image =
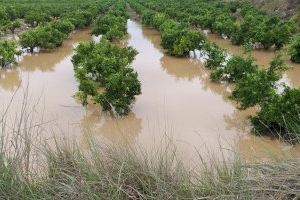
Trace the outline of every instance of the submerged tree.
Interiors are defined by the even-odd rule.
[[[206,39],[204,35],[201,32],[188,29],[187,30],[183,30],[179,38],[177,38],[174,44],[170,53],[171,55],[180,56],[188,55],[189,51],[199,48],[200,43],[204,43],[204,42]]]
[[[256,133],[280,137],[290,142],[300,142],[300,89],[292,89],[286,86],[285,86],[283,93],[280,93],[277,82],[282,77],[282,73],[287,69],[283,59],[281,58],[281,54],[277,54],[270,64],[269,70],[255,70],[254,72],[244,75],[237,83],[233,92],[232,93],[231,98],[235,100],[239,103],[241,109],[245,109],[254,106],[259,106],[259,110],[256,116],[251,116],[251,121],[254,127]]]
[[[55,21],[52,23],[51,24],[52,27],[58,30],[66,35],[67,35],[72,32],[75,28],[75,26],[68,20],[59,20]]]
[[[119,71],[109,76],[106,80],[105,87],[105,91],[101,94],[95,98],[96,102],[100,103],[103,109],[107,111],[113,110],[120,115],[124,115],[128,114],[130,110],[130,106],[132,105],[135,100],[135,96],[141,94],[141,85],[136,72],[134,72],[132,68],[124,67]]]
[[[95,102],[100,103],[103,109],[107,111],[114,110],[119,115],[126,115],[130,111],[130,107],[135,100],[135,96],[141,94],[141,86],[136,73],[129,65],[133,60],[137,53],[132,47],[121,48],[104,39],[96,44],[91,42],[89,43],[82,43],[76,48],[76,52],[72,59],[74,65],[75,75],[79,83],[79,96],[83,104],[86,105],[88,96],[91,96]],[[101,86],[104,90],[104,92],[98,91]]]
[[[16,62],[16,58],[15,57],[16,55],[20,55],[20,53],[17,49],[17,47],[15,43],[10,41],[0,41],[0,63],[1,67],[4,67],[8,65],[13,64]]]
[[[111,41],[115,39],[118,39],[124,36],[127,32],[126,26],[127,20],[124,16],[120,16],[113,14],[115,13],[111,13],[109,14],[104,16],[100,16],[97,20],[95,26],[92,31],[92,34],[99,35],[105,35],[105,38]]]
[[[258,70],[253,73],[250,74],[246,74],[236,85],[233,92],[232,93],[231,98],[233,99],[239,103],[241,109],[245,109],[265,102],[269,102],[276,94],[275,86],[275,82],[278,80],[271,74],[269,74],[267,70]]]
[[[276,96],[277,92],[277,87],[276,82],[282,77],[282,73],[287,69],[281,54],[277,53],[272,61],[271,60],[270,67],[266,70],[259,70],[252,68],[253,72],[251,73],[244,74],[242,77],[237,83],[233,92],[232,93],[231,98],[237,101],[240,105],[242,109],[245,109],[257,105],[261,105],[270,101]]]
[[[29,47],[30,49],[31,54],[36,46],[37,47],[39,45],[38,40],[38,36],[36,31],[34,30],[29,30],[24,32],[23,32],[20,37],[20,42],[21,46],[26,48]]]
[[[282,54],[278,53],[271,62],[269,69],[265,70],[255,70],[251,73],[246,74],[238,81],[234,90],[232,94],[231,98],[237,101],[240,105],[242,109],[245,109],[257,105],[261,105],[270,101],[276,96],[277,91],[277,87],[276,83],[282,76],[282,74],[287,68],[282,58]]]
[[[62,45],[63,41],[66,35],[50,25],[46,25],[44,26],[38,26],[35,31],[36,31],[37,37],[37,42],[38,46],[44,49],[53,49]]]
[[[295,143],[300,141],[300,89],[292,89],[287,87],[281,95],[275,95],[271,100],[261,105],[261,108],[257,115],[257,116],[250,118],[255,128],[256,133],[261,134],[273,134],[273,136],[279,136],[287,141]]]
[[[253,59],[254,58],[248,57],[244,58],[241,56],[232,56],[234,57],[230,58],[226,65],[224,67],[216,68],[211,74],[211,79],[214,81],[220,81],[237,82],[249,74],[256,72],[258,69],[257,65],[254,64]]]
[[[64,33],[55,28],[56,26],[50,24],[46,24],[48,25],[39,26],[34,29],[28,30],[22,33],[20,37],[20,42],[21,46],[26,48],[29,47],[30,49],[31,54],[36,46],[44,49],[53,49],[62,45],[65,35]],[[58,27],[61,28],[63,27]]]
[[[179,23],[178,23],[173,20],[167,20],[162,24],[160,28],[161,36],[161,43],[162,47],[169,50],[173,48],[173,46],[177,39],[180,35],[180,30],[181,32],[182,28]]]
[[[215,69],[219,68],[223,66],[225,61],[226,61],[227,53],[221,48],[214,43],[206,43],[204,47],[205,52],[207,53],[207,57],[208,57],[206,61],[205,67],[209,68],[210,69]]]

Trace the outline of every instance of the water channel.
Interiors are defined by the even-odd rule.
[[[117,118],[102,112],[99,105],[88,105],[85,109],[74,97],[78,85],[74,77],[73,66],[71,62],[74,47],[80,42],[92,40],[89,29],[75,32],[71,37],[65,41],[63,46],[52,52],[44,52],[37,54],[21,56],[18,66],[0,70],[0,91],[1,107],[3,111],[15,95],[10,107],[10,113],[18,113],[24,97],[24,93],[28,93],[28,102],[35,105],[34,114],[45,121],[44,127],[45,131],[44,137],[49,138],[56,134],[65,134],[79,140],[84,145],[85,138],[91,135],[97,137],[101,140],[116,143],[136,144],[149,148],[159,145],[165,140],[172,140],[184,156],[190,160],[199,152],[205,154],[210,151],[218,156],[230,155],[234,152],[240,152],[242,159],[251,160],[264,159],[271,155],[281,155],[289,153],[295,156],[300,156],[300,146],[292,147],[276,140],[252,135],[247,116],[255,111],[251,110],[241,111],[236,108],[236,104],[227,98],[232,86],[213,83],[209,80],[209,72],[205,69],[200,61],[184,58],[167,57],[160,45],[160,35],[156,30],[142,26],[138,21],[128,20],[128,37],[125,42],[136,49],[139,53],[132,65],[137,72],[142,84],[142,95],[138,96],[131,113],[127,117]],[[300,87],[300,67],[295,66],[293,70],[289,71],[286,76],[292,86]],[[241,50],[215,35],[209,35],[211,40],[235,53],[239,53]],[[266,63],[270,61],[272,52],[261,52],[254,56],[259,62]]]

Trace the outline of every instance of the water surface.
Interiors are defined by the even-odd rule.
[[[251,135],[249,123],[247,116],[255,110],[240,111],[236,109],[236,105],[228,99],[230,86],[213,83],[209,80],[209,72],[202,66],[201,62],[185,58],[177,58],[166,56],[160,45],[160,34],[155,30],[143,26],[135,21],[129,20],[127,44],[134,47],[139,53],[132,65],[138,73],[142,86],[142,95],[138,96],[131,113],[127,117],[117,118],[102,112],[100,106],[92,104],[84,108],[73,96],[76,92],[78,84],[75,79],[71,59],[74,48],[80,41],[91,41],[90,30],[79,31],[73,34],[71,38],[65,41],[62,47],[52,52],[23,56],[18,66],[0,71],[0,96],[3,107],[8,104],[15,90],[20,86],[11,107],[11,111],[18,112],[22,100],[24,91],[28,88],[30,103],[40,101],[34,112],[38,118],[43,117],[44,121],[52,122],[45,124],[45,130],[49,130],[45,137],[52,137],[53,132],[57,134],[65,133],[84,142],[88,135],[96,136],[101,140],[116,143],[138,144],[147,148],[152,148],[166,140],[172,140],[187,160],[195,158],[196,150],[204,155],[208,152],[213,152],[220,156],[231,156],[234,150],[241,152],[243,158],[249,160],[265,158],[269,153],[279,155],[290,151],[298,155],[300,151],[298,146],[292,148],[278,141]],[[293,80],[292,75],[288,78]]]

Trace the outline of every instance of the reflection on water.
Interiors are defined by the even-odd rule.
[[[229,53],[237,55],[242,55],[243,51],[241,47],[236,45],[231,45],[233,44],[229,40],[225,40],[220,36],[216,34],[208,34],[208,39],[213,42],[214,42],[225,49],[227,49]],[[299,88],[300,86],[300,77],[299,79],[300,73],[300,64],[293,63],[289,61],[288,57],[287,56],[286,61],[287,65],[292,68],[286,72],[287,82],[293,87]],[[274,51],[270,50],[268,51],[261,49],[257,49],[252,52],[252,55],[256,61],[257,64],[264,67],[268,67],[270,63],[274,56]]]
[[[179,79],[181,78],[191,80],[200,76],[200,74],[199,63],[195,62],[194,63],[190,60],[183,58],[173,58],[169,56],[163,56],[160,61],[161,61],[162,68],[166,70],[168,74],[175,77]],[[175,62],[173,61],[176,60]]]
[[[11,68],[6,68],[1,70],[0,73],[0,87],[4,89],[12,92],[17,89],[17,88],[21,83],[20,75],[19,74],[19,70],[14,67],[9,67]]]
[[[228,115],[224,115],[224,119],[227,125],[226,129],[227,128],[229,130],[234,129],[239,132],[242,133],[250,133],[251,129],[249,120],[244,120],[247,119],[251,114],[252,116],[255,112],[255,108],[249,108],[251,109],[243,110],[237,110],[232,113],[233,114]]]
[[[79,33],[73,34],[71,39],[67,39],[63,44],[63,46],[57,49],[47,52],[40,53],[36,54],[30,54],[23,56],[23,60],[20,64],[24,71],[32,71],[39,70],[43,72],[50,71],[54,71],[55,69],[56,64],[58,64],[63,61],[66,57],[67,56],[72,54],[74,46],[74,42],[77,41],[85,41],[89,35],[89,30],[87,29],[83,31],[80,31],[80,35]],[[97,37],[95,37],[96,39],[97,41]]]
[[[262,137],[257,137],[253,135],[248,135],[247,137],[243,138],[241,138],[238,144],[239,153],[240,153],[242,159],[250,161],[254,161],[273,159],[286,159],[290,157],[291,156],[296,157],[300,157],[300,145],[292,147],[280,142],[276,140],[272,140],[268,138]]]
[[[134,21],[128,20],[128,39],[121,41],[121,45],[130,45],[137,49],[139,53],[132,65],[137,72],[142,83],[142,95],[139,96],[128,117],[116,118],[102,112],[98,105],[88,105],[85,109],[73,96],[77,90],[77,83],[75,79],[71,59],[74,47],[81,41],[91,41],[90,30],[85,30],[74,33],[71,38],[65,41],[63,46],[52,52],[42,53],[24,56],[18,67],[0,71],[0,97],[4,105],[9,102],[15,88],[19,85],[24,88],[29,84],[29,95],[35,99],[39,99],[42,105],[35,109],[35,113],[45,113],[45,121],[55,120],[59,127],[75,137],[83,140],[89,134],[116,143],[125,142],[131,144],[137,143],[144,147],[152,148],[165,137],[171,138],[185,156],[186,159],[194,158],[196,149],[202,153],[209,151],[214,152],[221,156],[220,150],[237,147],[248,155],[243,157],[247,159],[251,158],[251,153],[256,153],[246,149],[258,149],[256,145],[263,146],[271,145],[275,152],[282,152],[282,143],[270,140],[261,140],[253,136],[259,143],[248,139],[250,128],[247,116],[256,111],[252,110],[242,112],[236,109],[236,104],[228,99],[232,86],[212,83],[209,78],[209,71],[204,68],[200,62],[186,58],[176,58],[165,55],[160,45],[160,36],[158,32],[150,28],[145,27]],[[18,112],[22,96],[21,92],[15,96],[15,103],[11,108]],[[231,150],[224,154],[230,156]],[[295,147],[293,151],[298,151]]]
[[[83,107],[74,100],[73,96],[77,89],[77,83],[74,77],[73,67],[71,61],[74,46],[81,41],[87,41],[91,39],[90,30],[86,29],[72,34],[71,37],[64,42],[63,46],[50,52],[43,52],[36,54],[23,55],[18,65],[9,69],[2,69],[0,72],[1,76],[0,83],[0,90],[1,106],[2,108],[9,103],[15,89],[20,85],[20,88],[14,97],[14,101],[10,108],[12,115],[19,113],[24,93],[28,93],[30,97],[30,102],[39,101],[39,105],[35,109],[35,114],[43,115],[45,121],[55,121],[64,131],[74,133],[80,133],[72,127],[81,119],[85,112]],[[52,128],[50,124],[44,128],[49,130],[49,134],[51,134]]]
[[[130,113],[127,117],[123,118],[118,118],[107,114],[102,112],[98,105],[92,104],[87,107],[86,115],[82,118],[81,123],[82,132],[87,134],[92,133],[99,133],[107,139],[116,143],[121,142],[125,142],[128,144],[133,144],[135,139],[142,129],[141,124],[142,120],[136,117],[134,113]]]

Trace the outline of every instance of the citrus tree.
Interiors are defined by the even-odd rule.
[[[0,41],[0,63],[1,67],[3,67],[7,66],[16,62],[16,60],[15,56],[20,54],[20,53],[17,49],[17,47],[15,43],[11,41]]]
[[[296,63],[300,63],[300,35],[298,35],[298,36],[294,38],[289,48],[289,52],[291,61],[295,62]]]
[[[135,96],[141,94],[141,85],[137,77],[137,73],[129,66],[137,53],[132,47],[121,48],[104,39],[103,39],[98,43],[96,44],[92,42],[88,43],[82,43],[76,48],[75,52],[76,52],[72,59],[74,65],[75,75],[79,83],[79,90],[78,95],[83,105],[87,105],[89,95],[97,103],[99,103],[105,111],[113,111],[119,115],[127,115],[131,106],[135,100]],[[102,93],[98,88],[103,88]]]

